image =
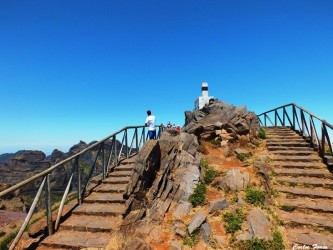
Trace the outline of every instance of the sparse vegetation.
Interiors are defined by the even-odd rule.
[[[0,240],[0,250],[7,250],[8,248],[8,246],[13,239],[14,239],[18,232],[18,230],[14,230],[16,231],[12,232],[3,238],[1,242]]]
[[[201,168],[202,166],[204,169],[208,168],[208,162],[206,160],[202,159],[200,161]]]
[[[262,239],[254,238],[248,241],[243,241],[239,242],[236,244],[236,248],[240,250],[281,250],[285,249],[285,247],[283,243],[283,239],[281,233],[278,231],[274,231],[272,237],[273,235],[273,240],[266,240]]]
[[[290,212],[294,211],[296,208],[295,206],[285,205],[283,205],[279,208],[285,211]]]
[[[204,205],[206,202],[206,194],[207,188],[205,184],[203,183],[199,183],[195,189],[193,194],[190,196],[189,200],[192,204],[195,207],[200,205]]]
[[[0,237],[3,237],[6,233],[2,231],[0,231]]]
[[[258,189],[256,189],[252,187],[248,187],[246,190],[246,200],[247,202],[256,206],[259,206],[264,205],[265,201],[265,193],[262,191]]]
[[[215,138],[211,140],[210,139],[210,143],[214,145],[215,146],[221,146],[222,138],[218,137]]]
[[[264,129],[260,128],[259,131],[258,137],[261,139],[266,139],[266,131],[265,133]]]
[[[241,154],[237,154],[237,158],[242,161],[246,161],[247,159],[251,157],[251,156],[250,152],[249,154],[243,153],[239,153]]]
[[[191,234],[187,236],[183,239],[183,243],[184,245],[192,247],[196,245],[199,241],[199,231],[196,231]]]
[[[239,209],[238,208],[235,212],[231,212],[224,214],[224,218],[225,222],[224,226],[227,233],[229,233],[233,234],[242,228],[241,227],[241,226],[245,218],[241,210]]]
[[[207,170],[206,168],[204,180],[206,184],[211,184],[216,176],[217,175],[216,171],[212,168],[208,168]]]

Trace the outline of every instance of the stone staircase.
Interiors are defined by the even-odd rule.
[[[58,231],[54,234],[48,237],[39,244],[38,250],[73,249],[80,249],[84,248],[93,249],[101,249],[107,246],[111,238],[111,232],[118,229],[126,212],[128,206],[127,202],[123,197],[123,193],[130,178],[131,173],[134,167],[135,157],[122,161],[120,165],[111,173],[108,176],[100,185],[96,186],[88,196],[84,198],[82,205],[75,208],[69,218],[62,223]]]
[[[271,181],[273,184],[273,189],[278,192],[278,197],[275,202],[278,207],[278,215],[285,228],[286,235],[292,246],[302,246],[306,245],[311,247],[305,249],[313,249],[314,244],[327,248],[316,248],[319,249],[333,249],[333,176],[316,152],[311,148],[309,143],[298,134],[289,128],[285,127],[265,127],[267,138],[267,147],[273,159],[271,163],[273,170]]]

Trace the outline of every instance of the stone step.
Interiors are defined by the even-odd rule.
[[[327,169],[327,166],[324,164],[320,162],[299,162],[281,161],[275,161],[270,164],[276,167],[293,168],[310,169]]]
[[[112,203],[98,204],[96,203],[88,204],[85,203],[74,209],[73,214],[82,215],[106,216],[121,215],[125,213],[126,212],[126,208],[125,204]]]
[[[304,142],[300,142],[286,141],[288,142],[278,141],[273,142],[271,141],[267,141],[267,145],[268,147],[275,146],[292,147],[310,147],[310,144],[306,142],[302,141]]]
[[[121,216],[114,217],[114,216],[109,217],[101,216],[78,215],[77,215],[72,215],[72,216],[68,218],[65,222],[61,224],[60,229],[65,230],[70,230],[88,232],[111,232],[118,228],[120,225],[122,220]]]
[[[115,171],[111,173],[110,172],[109,177],[128,177],[132,175],[132,171]]]
[[[118,166],[113,170],[115,171],[132,171],[134,167],[134,164],[125,164],[127,165],[122,165]]]
[[[304,155],[296,156],[287,156],[279,155],[275,155],[272,157],[274,161],[284,161],[301,162],[321,162],[321,160],[318,156],[314,155],[302,156]]]
[[[321,249],[333,249],[333,234],[327,231],[319,233],[320,232],[315,232],[310,229],[306,228],[286,228],[285,230],[288,240],[294,245],[290,246],[290,249],[296,249],[295,246],[298,245],[301,247],[305,246],[309,246],[306,249],[316,249],[312,247],[315,246],[322,246]],[[306,248],[297,248],[300,249],[304,249]]]
[[[279,132],[296,132],[289,127],[264,127],[263,129],[268,132],[274,132],[272,133]]]
[[[123,198],[123,194],[121,193],[110,193],[98,192],[94,192],[84,199],[85,204],[86,203],[124,203],[127,201]]]
[[[54,249],[59,248],[78,250],[84,248],[95,248],[104,249],[108,244],[111,237],[110,233],[95,233],[87,232],[73,231],[61,230],[55,234],[48,237],[40,243],[43,246],[50,247]]]
[[[333,197],[333,190],[330,190],[322,188],[309,188],[301,187],[303,188],[297,187],[293,187],[279,186],[275,186],[274,189],[279,192],[295,195],[300,196],[318,198],[323,198],[332,199]]]
[[[288,139],[290,138],[276,139],[271,139],[267,138],[266,140],[267,144],[278,143],[306,143],[304,139],[300,138]]]
[[[316,152],[308,150],[306,147],[305,150],[278,150],[274,151],[274,154],[278,155],[293,156],[306,156],[310,155],[314,156],[318,156],[318,154]]]
[[[281,183],[285,183],[301,185],[321,186],[326,187],[324,186],[333,187],[333,180],[331,179],[316,178],[308,177],[300,177],[300,176],[296,178],[295,177],[283,176],[279,176],[275,178],[275,180]]]
[[[120,193],[124,192],[127,186],[127,184],[110,184],[106,183],[102,185],[100,185],[93,190],[95,192],[115,193]]]
[[[329,214],[323,214],[325,215],[314,213],[310,214],[306,214],[299,212],[287,212],[279,210],[278,213],[279,219],[280,219],[285,223],[287,224],[291,222],[304,225],[308,225],[326,228],[331,229],[333,229],[333,215]]]
[[[277,130],[275,131],[266,131],[266,135],[269,136],[274,136],[278,135],[279,136],[287,135],[291,136],[296,135],[300,136],[294,131],[290,130]]]
[[[310,210],[324,212],[329,213],[333,213],[333,201],[329,200],[319,199],[306,198],[304,197],[302,198],[290,198],[292,199],[286,198],[278,198],[277,201],[278,202],[280,206],[286,205],[287,206],[291,206],[302,209],[308,209]]]
[[[122,177],[124,176],[111,176],[113,177],[109,177],[103,180],[103,183],[114,184],[125,184],[129,182],[130,181],[130,177],[128,176]]]
[[[331,173],[326,169],[309,169],[293,168],[291,167],[287,168],[283,168],[275,167],[273,171],[277,174],[280,175],[299,176],[315,177],[320,178],[326,178],[333,179],[333,174]]]
[[[122,160],[120,163],[120,165],[134,164],[136,162],[137,156],[138,155],[135,155],[127,159]]]
[[[296,133],[290,134],[282,134],[284,135],[278,134],[273,133],[271,134],[267,134],[266,137],[267,140],[271,139],[275,140],[274,139],[280,140],[278,139],[288,139],[290,140],[303,138],[301,137],[297,134]]]
[[[308,152],[306,151],[312,152],[316,152],[313,148],[307,147],[293,147],[277,146],[269,146],[267,147],[269,151],[273,151],[273,153],[276,151],[288,150],[297,151],[301,151]]]

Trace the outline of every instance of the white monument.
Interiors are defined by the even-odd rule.
[[[210,99],[214,99],[214,97],[212,96],[208,96],[208,84],[207,82],[203,82],[202,85],[202,89],[201,87],[202,92],[202,96],[198,97],[195,102],[195,109],[202,109],[206,103],[207,104],[208,104]]]

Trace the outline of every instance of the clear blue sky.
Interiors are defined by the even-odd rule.
[[[140,0],[88,1],[84,0],[58,1],[33,0],[29,1],[0,1],[0,153],[13,152],[22,149],[38,149],[49,153],[51,149],[57,148],[67,152],[68,148],[81,140],[88,142],[101,139],[126,125],[144,124],[147,109],[151,109],[158,123],[172,122],[180,125],[184,124],[184,111],[193,109],[195,100],[201,93],[201,81],[209,82],[209,94],[234,106],[245,105],[257,114],[293,101],[333,124],[333,0],[293,0],[259,1],[220,0],[212,1]]]

